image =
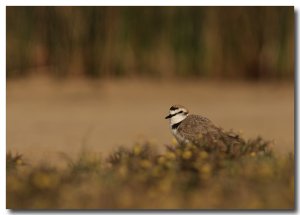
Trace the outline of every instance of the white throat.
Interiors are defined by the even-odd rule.
[[[184,120],[188,115],[186,114],[178,114],[176,115],[171,118],[170,119],[170,124],[171,126],[180,122]]]

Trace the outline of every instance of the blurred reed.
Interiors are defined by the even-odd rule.
[[[150,76],[165,77],[179,76],[184,77],[235,78],[252,79],[256,80],[265,79],[292,79],[294,75],[294,7],[144,7],[23,7],[9,6],[6,10],[6,49],[7,78],[24,76],[43,72],[60,77],[68,77],[72,75],[80,75],[88,77]]]

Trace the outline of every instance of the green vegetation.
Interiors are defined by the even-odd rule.
[[[294,7],[288,7],[123,7],[22,7],[8,6],[6,11],[7,29],[6,27],[7,49],[6,55],[7,77],[18,77],[30,74],[45,73],[60,77],[67,77],[73,75],[82,75],[90,77],[149,76],[166,77],[175,76],[184,77],[241,78],[258,80],[263,79],[292,79],[294,75]]]
[[[7,154],[7,207],[16,209],[39,208],[53,209],[57,208],[78,209],[119,209],[123,208],[138,209],[186,209],[190,208],[207,209],[294,209],[294,155],[279,157],[275,156],[271,149],[272,144],[260,138],[256,139],[245,141],[245,145],[230,150],[231,146],[227,142],[228,150],[223,152],[212,143],[214,149],[207,147],[205,140],[197,145],[193,144],[179,145],[175,142],[168,145],[163,153],[159,153],[151,143],[137,143],[131,148],[120,148],[104,159],[91,153],[82,153],[77,160],[67,160],[67,167],[58,169],[45,164],[34,166],[24,165],[24,159],[19,155]]]

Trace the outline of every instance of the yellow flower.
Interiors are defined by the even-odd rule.
[[[23,165],[24,163],[22,159],[18,159],[16,162],[16,165]]]
[[[186,159],[187,160],[191,158],[192,156],[192,152],[188,150],[184,151],[182,155],[183,159]]]
[[[164,164],[166,160],[167,159],[163,156],[160,156],[158,159],[158,163],[160,164]]]
[[[35,174],[34,173],[32,180],[33,183],[37,188],[42,189],[50,189],[54,187],[59,183],[59,179],[58,176],[52,173],[39,172]]]
[[[148,160],[144,159],[146,160],[141,160],[140,162],[140,166],[146,169],[150,168],[151,166],[152,168],[152,163]]]
[[[177,140],[174,138],[172,138],[171,144],[175,146],[177,145]]]
[[[207,163],[208,164],[204,164],[201,168],[201,172],[205,174],[210,174],[211,172],[211,165]]]
[[[173,152],[167,152],[165,156],[169,159],[172,160],[173,160],[177,157],[176,156]]]
[[[199,154],[199,158],[202,159],[206,159],[208,157],[208,153],[205,151],[200,151]]]
[[[140,154],[141,152],[141,146],[138,144],[136,144],[133,148],[133,152],[135,156],[136,154],[136,156]]]

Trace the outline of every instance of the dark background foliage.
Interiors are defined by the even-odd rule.
[[[61,77],[72,75],[82,75],[90,77],[143,76],[168,77],[173,76],[189,76],[196,77],[262,79],[270,78],[279,79],[293,79],[294,63],[294,7],[142,7],[7,7],[7,77],[17,77],[42,72]]]

